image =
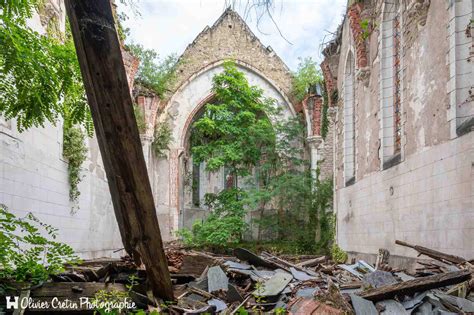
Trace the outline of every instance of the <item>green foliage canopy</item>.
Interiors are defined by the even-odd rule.
[[[214,102],[206,104],[202,116],[193,123],[191,140],[193,159],[197,164],[205,160],[207,171],[216,171],[224,166],[229,167],[232,173],[238,176],[248,175],[253,166],[257,166],[267,152],[273,151],[275,146],[275,135],[270,121],[267,115],[272,111],[273,100],[265,98],[262,90],[255,86],[250,86],[244,74],[240,72],[232,61],[226,61],[223,66],[225,71],[214,76],[212,90],[215,95]]]
[[[297,71],[294,75],[293,82],[293,95],[298,102],[302,101],[307,94],[309,87],[318,83],[322,82],[322,76],[317,64],[310,56],[304,59],[300,59]]]
[[[156,52],[150,49],[145,49],[142,45],[136,44],[129,44],[127,47],[133,55],[140,59],[140,63],[137,74],[134,81],[151,90],[161,98],[163,98],[168,91],[175,78],[175,71],[177,63],[177,56],[174,54],[168,56],[162,60],[161,60]]]
[[[58,117],[62,116],[67,124],[83,123],[90,134],[92,130],[92,123],[85,95],[78,61],[70,32],[67,33],[64,44],[59,38],[51,36],[41,35],[27,26],[26,21],[42,1],[28,0],[21,1],[1,1],[0,6],[0,44],[2,48],[0,52],[0,113],[8,119],[17,118],[18,129],[22,131],[33,126],[42,127],[47,122],[56,123]]]

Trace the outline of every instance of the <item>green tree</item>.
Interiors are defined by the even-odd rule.
[[[321,73],[317,64],[311,57],[308,57],[300,60],[297,71],[294,75],[293,82],[293,95],[298,102],[302,101],[307,94],[310,87],[318,83],[322,83],[322,77]]]
[[[67,124],[73,124],[82,123],[90,133],[92,124],[82,83],[82,79],[72,38],[68,32],[63,43],[60,34],[55,36],[41,35],[27,26],[26,22],[32,15],[37,6],[41,4],[41,1],[29,0],[21,1],[4,1],[0,3],[0,43],[2,48],[0,52],[0,113],[7,119],[16,118],[18,129],[22,131],[33,126],[42,127],[47,122],[55,124],[59,116],[63,117]]]
[[[131,53],[140,59],[140,64],[135,79],[136,82],[146,88],[150,89],[162,99],[168,91],[175,78],[175,71],[178,60],[176,54],[172,54],[161,60],[156,52],[150,49],[145,49],[142,45],[134,44],[129,44],[127,47]]]
[[[272,109],[274,101],[263,96],[263,91],[257,87],[249,84],[243,73],[239,71],[233,61],[226,61],[223,66],[225,71],[214,76],[212,90],[215,95],[215,100],[211,103],[206,104],[203,115],[193,123],[191,140],[193,157],[195,162],[206,162],[207,171],[216,171],[223,167],[228,167],[234,176],[244,176],[249,174],[253,167],[258,165],[267,152],[274,152],[275,142],[275,134],[268,116]]]
[[[315,180],[304,151],[305,129],[299,118],[284,119],[276,108],[273,100],[265,98],[259,88],[249,85],[243,73],[239,71],[231,61],[224,65],[224,71],[213,78],[213,91],[216,98],[204,107],[203,114],[192,124],[191,147],[194,162],[206,162],[207,171],[218,171],[224,166],[236,175],[252,182],[244,188],[228,188],[217,194],[209,194],[206,199],[218,201],[210,206],[211,213],[207,219],[194,225],[192,230],[183,233],[189,243],[196,245],[223,245],[229,242],[236,242],[247,227],[244,221],[246,210],[260,210],[260,218],[256,220],[259,230],[259,240],[263,238],[263,234],[276,236],[280,241],[292,244],[296,252],[328,251],[332,238],[331,214],[326,210],[331,206],[332,194],[332,182]]]

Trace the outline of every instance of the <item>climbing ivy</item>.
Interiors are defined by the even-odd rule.
[[[80,193],[78,186],[82,179],[81,172],[81,167],[87,156],[87,148],[85,144],[86,135],[84,133],[78,126],[65,125],[63,129],[63,156],[68,162],[68,176],[70,188],[69,191],[69,198],[73,205],[72,212],[75,212],[78,208],[78,200]]]
[[[146,132],[146,124],[145,115],[142,109],[136,104],[133,105],[133,106],[135,118],[140,135]]]
[[[169,144],[172,139],[171,128],[170,128],[168,123],[166,122],[162,122],[156,124],[154,132],[154,139],[152,143],[152,147],[153,151],[158,158],[166,156],[165,155],[165,151],[169,149]]]
[[[325,139],[329,130],[329,121],[328,116],[329,102],[329,98],[325,82],[322,82],[322,89],[323,103],[321,119],[321,135],[323,139]]]

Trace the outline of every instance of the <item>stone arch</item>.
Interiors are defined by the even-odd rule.
[[[194,118],[208,101],[213,97],[212,90],[212,79],[214,75],[222,72],[224,60],[219,60],[204,67],[184,81],[174,93],[165,106],[160,119],[162,120],[167,119],[171,127],[172,137],[168,159],[166,162],[169,166],[169,186],[170,221],[172,230],[176,230],[185,226],[189,226],[189,224],[184,224],[185,218],[185,189],[186,171],[189,166],[189,157],[186,151],[186,138],[190,127]],[[236,65],[240,71],[244,72],[250,84],[258,86],[264,91],[264,96],[275,99],[275,106],[281,107],[282,113],[277,119],[296,117],[296,112],[291,102],[285,93],[270,79],[256,68],[240,60],[235,60]],[[198,216],[193,219],[199,219],[202,217]],[[186,197],[186,202],[190,199]]]
[[[222,64],[227,60],[219,60],[204,67],[192,75],[180,85],[173,95],[166,104],[165,109],[172,121],[176,119],[180,120],[173,128],[175,132],[173,132],[174,145],[180,148],[184,148],[184,144],[186,132],[190,125],[193,115],[204,105],[212,93],[212,76],[222,71]],[[250,84],[260,86],[264,91],[264,96],[274,98],[282,109],[285,117],[294,117],[296,113],[292,103],[287,95],[268,77],[256,68],[249,64],[240,60],[234,60],[238,68],[245,73]],[[182,126],[181,130],[174,128]],[[186,117],[184,119],[183,113]]]

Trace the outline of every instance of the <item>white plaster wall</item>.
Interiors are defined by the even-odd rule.
[[[74,214],[69,199],[69,188],[67,168],[67,163],[62,156],[63,141],[61,124],[54,126],[48,124],[43,128],[32,128],[21,133],[17,132],[15,121],[6,122],[0,117],[0,203],[5,204],[16,216],[24,216],[30,211],[45,223],[50,224],[59,229],[59,240],[68,243],[84,258],[112,255],[112,251],[122,248],[121,240],[114,214],[104,170],[96,139],[88,139],[88,157],[82,167],[83,179],[79,186],[81,194],[79,198],[79,208]]]
[[[58,241],[65,242],[73,247],[82,258],[89,258],[105,256],[117,256],[124,253],[114,251],[123,247],[116,220],[97,142],[95,138],[87,139],[88,157],[82,166],[83,179],[79,186],[81,194],[79,198],[79,208],[74,214],[69,199],[68,166],[62,155],[63,143],[62,121],[58,122],[57,127],[47,123],[43,128],[31,128],[21,133],[17,131],[15,119],[7,121],[0,115],[0,203],[6,205],[12,213],[18,216],[24,216],[30,211],[43,222],[59,229]],[[64,31],[64,21],[65,13],[63,1],[53,0],[49,9],[57,9],[61,20],[60,29]],[[28,22],[29,26],[40,33],[46,33],[37,13]]]
[[[388,248],[393,255],[416,256],[416,251],[393,244],[396,239],[424,246],[470,259],[474,257],[474,134],[472,132],[454,140],[437,145],[415,154],[408,156],[404,162],[387,170],[374,173],[362,179],[355,185],[339,189],[336,196],[338,229],[337,241],[343,249],[362,253],[376,254],[379,248]]]

